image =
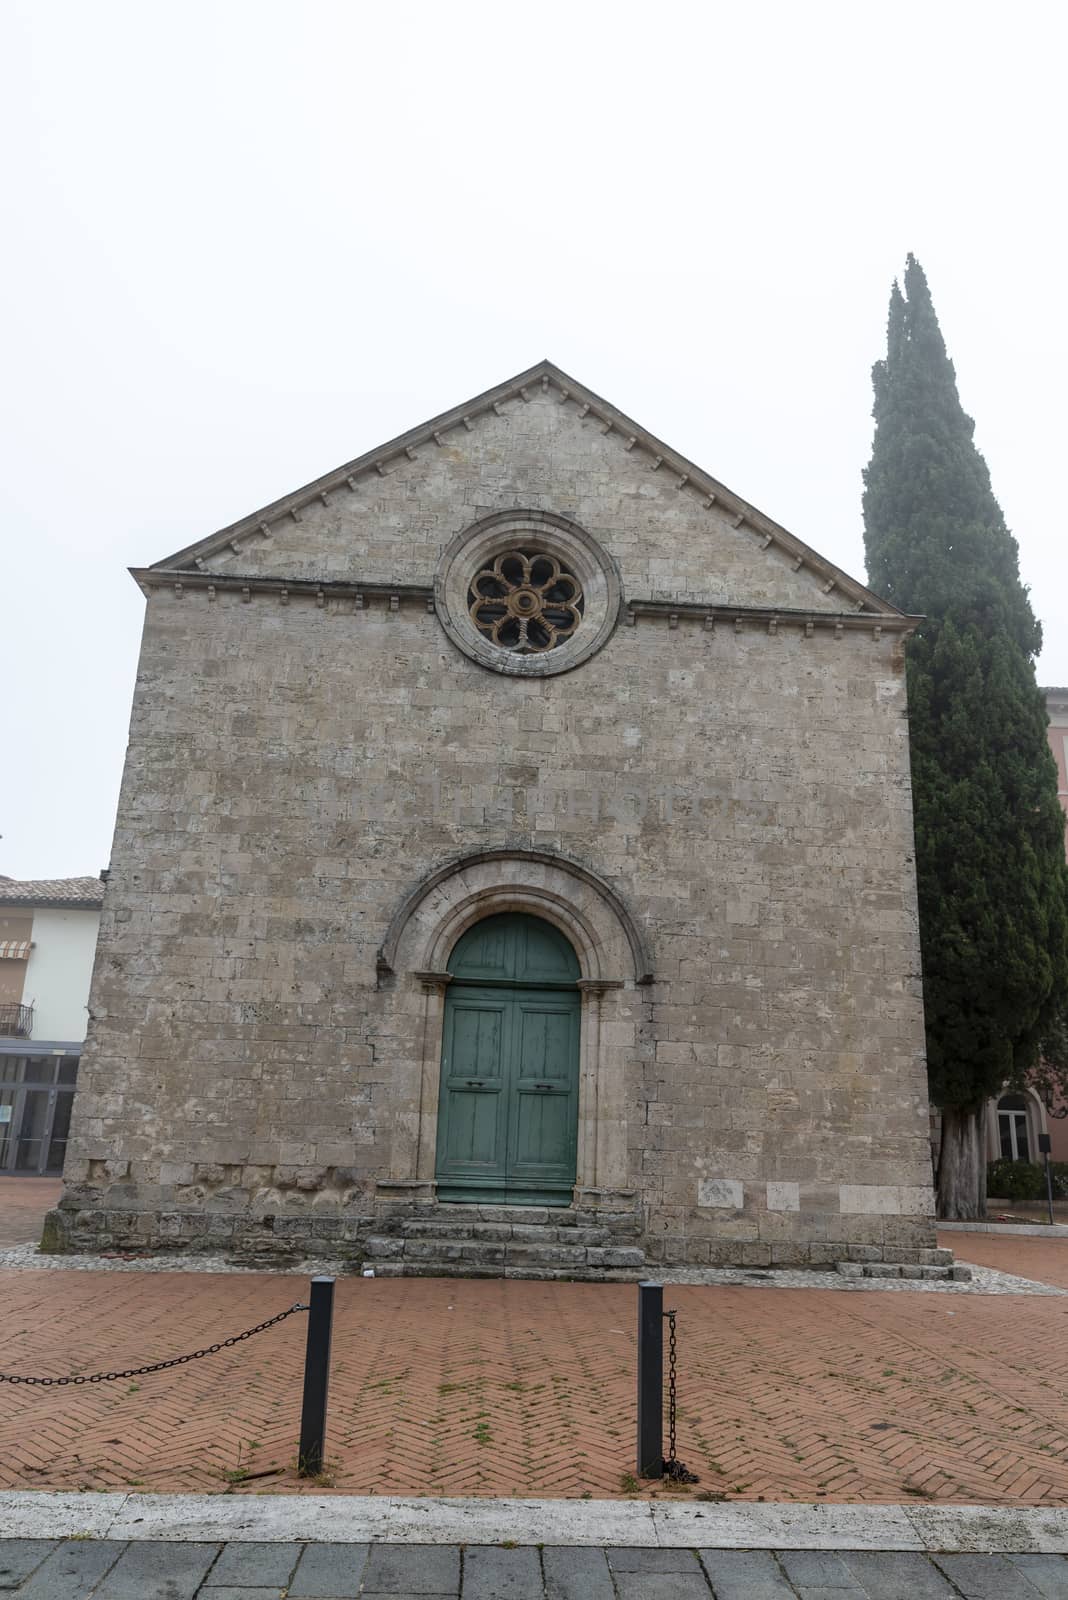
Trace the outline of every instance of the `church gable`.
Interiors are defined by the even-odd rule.
[[[887,605],[779,526],[547,362],[322,478],[307,487],[156,565],[155,571],[194,570],[228,579],[243,577],[426,587],[432,583],[444,549],[468,526],[501,511],[535,511],[570,518],[606,549],[618,568],[627,601],[659,601],[831,613],[861,611],[896,616]]]

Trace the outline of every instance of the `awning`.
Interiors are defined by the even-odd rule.
[[[0,941],[0,959],[27,960],[31,949],[31,941]]]

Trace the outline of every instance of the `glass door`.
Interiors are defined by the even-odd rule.
[[[16,1099],[19,1093],[13,1084],[0,1083],[0,1173],[13,1166]]]
[[[28,1175],[57,1175],[62,1172],[70,1124],[78,1065],[77,1056],[65,1058],[0,1056],[0,1172]]]

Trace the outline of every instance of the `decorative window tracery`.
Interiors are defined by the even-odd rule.
[[[609,553],[577,523],[552,511],[516,508],[492,513],[458,532],[443,551],[435,579],[434,609],[442,629],[459,650],[482,667],[507,676],[533,678],[569,672],[595,655],[608,641],[619,619],[622,594],[618,571]]]
[[[543,551],[511,549],[498,554],[489,566],[482,568],[471,581],[468,596],[469,613],[475,628],[498,648],[518,654],[540,653],[552,650],[570,639],[582,621],[585,603],[581,582],[555,558]]]

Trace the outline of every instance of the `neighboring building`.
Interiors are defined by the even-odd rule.
[[[368,1252],[388,1271],[637,1272],[645,1260],[771,1264],[935,1260],[909,770],[903,642],[914,623],[555,366],[544,363],[137,574],[148,610],[64,1199],[50,1226],[58,1243]]]
[[[1039,1159],[1038,1136],[1047,1132],[1051,1137],[1051,1159],[1068,1163],[1068,1117],[1050,1116],[1036,1092],[1028,1089],[1018,1093],[1009,1093],[987,1103],[987,1154],[989,1160],[1004,1159],[1033,1161]],[[1068,815],[1068,688],[1044,688],[1049,720],[1048,738],[1058,773],[1058,790],[1061,804]],[[1068,856],[1068,830],[1066,830],[1066,856]]]
[[[98,878],[19,881],[0,875],[0,1175],[57,1173],[62,1170],[79,1061],[88,1021],[87,1005],[105,884]]]

